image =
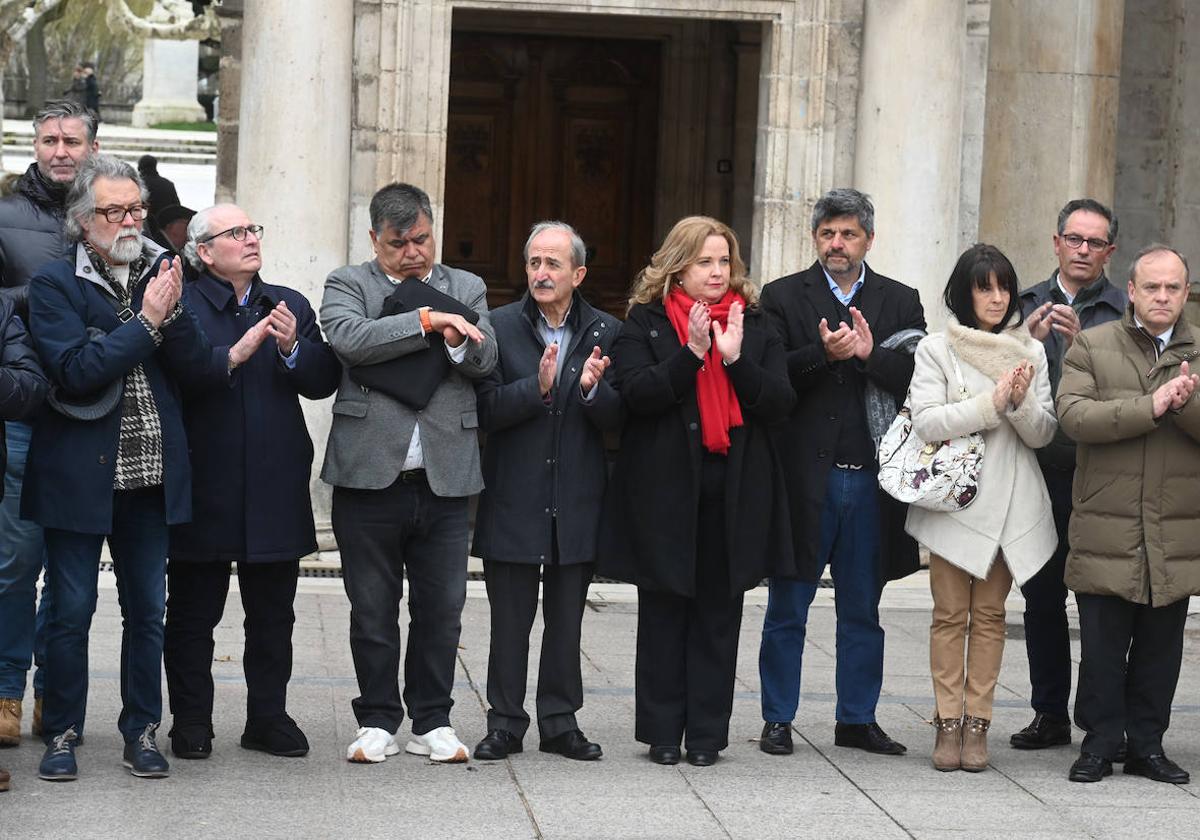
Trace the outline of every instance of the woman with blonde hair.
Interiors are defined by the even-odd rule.
[[[639,594],[636,677],[636,739],[650,746],[650,758],[661,765],[678,763],[682,741],[691,765],[712,765],[727,744],[744,591],[769,575],[795,575],[783,478],[767,425],[786,416],[795,398],[787,377],[783,348],[756,308],[757,290],[745,274],[734,232],[715,219],[695,215],[678,221],[636,281],[626,322],[611,355],[628,416],[608,497],[599,571],[636,584]]]
[[[942,441],[980,432],[985,446],[975,499],[961,510],[945,512],[910,506],[905,530],[930,550],[930,584],[933,600],[929,653],[936,707],[933,764],[937,770],[983,771],[988,765],[987,737],[1005,641],[1005,600],[1014,580],[1022,585],[1050,559],[1058,540],[1045,485],[1035,451],[1052,440],[1056,427],[1043,343],[1032,338],[1022,322],[1017,277],[1009,260],[994,246],[978,243],[961,255],[944,290],[944,301],[951,314],[945,332],[932,334],[919,343],[909,392],[913,431],[921,441]]]

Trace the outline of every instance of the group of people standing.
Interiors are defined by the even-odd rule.
[[[1195,408],[1186,260],[1169,246],[1151,245],[1135,258],[1124,295],[1104,275],[1118,232],[1111,210],[1088,198],[1065,205],[1053,237],[1059,270],[1022,294],[1009,259],[987,244],[962,254],[946,285],[947,330],[929,335],[918,292],[865,264],[875,234],[872,202],[854,189],[834,189],[816,201],[811,226],[816,262],[761,289],[749,279],[731,228],[699,215],[679,220],[634,282],[624,323],[585,301],[585,243],[566,222],[535,223],[522,253],[529,288],[519,300],[489,312],[482,278],[437,262],[431,202],[421,189],[399,182],[379,189],[369,205],[374,259],[331,272],[317,317],[302,294],[259,277],[263,228],[232,204],[208,208],[189,221],[183,253],[196,277],[184,282],[181,260],[141,236],[146,190],[130,166],[97,153],[94,118],[66,104],[38,115],[36,157],[14,201],[0,207],[4,301],[26,299],[31,344],[7,309],[0,409],[15,419],[37,411],[28,452],[11,446],[0,538],[0,743],[19,741],[22,698],[34,643],[34,584],[46,563],[44,685],[35,676],[35,726],[46,743],[41,778],[73,780],[86,709],[87,645],[101,544],[108,539],[124,615],[121,674],[124,762],[136,776],[161,777],[170,771],[154,737],[161,718],[160,661],[165,660],[175,756],[201,760],[213,752],[212,644],[235,562],[245,612],[247,711],[241,746],[283,756],[305,755],[309,744],[286,708],[298,559],[316,548],[307,482],[313,451],[298,400],[335,396],[322,476],[334,488],[332,517],[350,609],[350,646],[359,687],[348,761],[375,764],[401,752],[400,727],[412,720],[404,751],[444,763],[470,759],[449,718],[471,538],[468,497],[481,492],[473,536],[491,602],[487,732],[472,751],[477,760],[501,760],[524,750],[529,639],[540,597],[544,623],[535,709],[540,750],[589,761],[604,751],[581,731],[580,630],[588,584],[596,571],[638,586],[635,736],[656,764],[712,765],[727,746],[744,591],[770,580],[760,653],[764,753],[791,754],[809,606],[826,566],[835,580],[837,640],[835,745],[893,756],[907,751],[876,722],[885,654],[878,602],[885,583],[919,569],[918,541],[930,550],[935,768],[982,771],[1005,635],[1004,601],[1014,581],[1023,588],[1035,719],[1011,743],[1028,750],[1071,743],[1067,585],[1078,594],[1083,654],[1074,720],[1087,733],[1070,778],[1097,782],[1121,759],[1127,772],[1176,783],[1189,780],[1161,746],[1179,670],[1187,595],[1200,591],[1193,474],[1200,461],[1200,410]],[[879,490],[877,444],[907,400],[915,434],[932,442],[980,433],[986,445],[975,501],[954,513],[907,507]],[[401,684],[400,604],[407,580],[409,623]],[[605,438],[621,441],[611,466]]]

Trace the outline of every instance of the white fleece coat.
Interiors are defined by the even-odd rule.
[[[1049,498],[1034,450],[1051,442],[1057,425],[1042,342],[1033,340],[1023,325],[996,334],[959,325],[952,317],[945,333],[930,334],[917,345],[910,395],[914,432],[924,441],[946,440],[980,430],[986,443],[977,496],[966,509],[955,512],[937,512],[910,505],[905,530],[928,549],[979,579],[986,578],[999,549],[1018,585],[1022,585],[1048,561],[1058,543]],[[1020,407],[998,414],[991,399],[997,379],[1023,361],[1033,363],[1035,371],[1031,386]],[[947,345],[956,353],[970,397],[960,402],[959,383]]]

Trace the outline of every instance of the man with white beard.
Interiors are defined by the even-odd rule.
[[[212,352],[193,315],[181,305],[181,263],[140,233],[146,214],[146,191],[133,167],[115,157],[96,154],[84,161],[67,195],[64,229],[68,241],[78,243],[68,256],[40,267],[29,284],[30,332],[51,384],[50,407],[34,427],[22,499],[22,516],[44,527],[49,585],[54,605],[48,624],[43,722],[46,749],[38,775],[50,781],[76,778],[75,747],[82,735],[86,713],[89,629],[97,598],[97,573],[103,542],[109,540],[123,621],[120,679],[122,710],[117,724],[125,742],[124,763],[135,777],[164,777],[169,768],[154,739],[161,716],[161,665],[168,526],[191,519],[190,466],[175,377],[200,366]]]

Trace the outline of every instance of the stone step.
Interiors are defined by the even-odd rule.
[[[106,153],[135,164],[142,155],[149,153],[154,154],[160,164],[214,165],[216,160],[215,149],[211,151],[187,151],[165,150],[144,147],[126,148],[114,148],[107,144],[102,144],[102,150]],[[6,140],[3,147],[4,156],[23,157],[30,157],[32,153],[31,145],[21,143],[11,144]]]

